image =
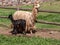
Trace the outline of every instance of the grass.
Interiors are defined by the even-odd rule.
[[[59,6],[60,2],[60,1],[55,1],[51,4],[53,5],[49,5],[49,2],[46,3],[46,2],[42,4],[41,9],[48,10],[60,11],[60,7],[59,9],[60,5]]]
[[[60,45],[60,40],[52,39],[50,39],[46,38],[48,39],[44,38],[34,37],[29,37],[31,38],[27,37],[24,37],[20,36],[22,37],[12,36],[8,36],[0,35],[0,45]]]
[[[0,16],[7,16],[12,13],[12,14],[16,11],[11,9],[10,10],[8,9],[1,9],[0,7]]]
[[[60,32],[59,28],[60,30],[60,26],[52,25],[46,24],[36,23],[35,27],[36,25],[36,28],[43,29],[47,28],[48,29],[52,29],[59,30]]]
[[[11,23],[9,19],[4,19],[6,18],[1,19],[0,17],[0,24],[6,24],[7,25]]]
[[[50,13],[39,13],[37,17],[37,19],[41,20],[45,20],[51,22],[60,22],[60,14]]]

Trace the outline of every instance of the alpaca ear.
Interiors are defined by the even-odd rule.
[[[40,7],[39,2],[38,0],[35,0],[34,5],[35,8],[39,8]]]

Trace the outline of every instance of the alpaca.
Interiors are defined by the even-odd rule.
[[[14,20],[22,19],[23,17],[23,19],[26,18],[33,17],[34,20],[36,20],[36,14],[37,16],[39,6],[40,6],[38,1],[35,1],[33,5],[32,14],[31,12],[23,11],[16,11],[13,15]]]
[[[39,5],[38,1],[34,1],[36,2],[34,3],[32,13],[31,12],[23,11],[16,11],[13,15],[13,19],[16,20],[22,19],[26,20],[26,27],[25,32],[28,31],[30,31],[32,35],[32,30],[34,30],[35,26],[36,25],[34,25],[36,20],[36,16],[38,12]]]
[[[24,19],[20,19],[18,20],[14,20],[13,26],[14,24],[13,33],[14,34],[21,33],[26,34],[25,30],[26,26],[26,21]]]
[[[25,32],[26,25],[26,21],[23,19],[15,20],[14,21],[12,16],[11,13],[8,17],[11,21],[13,25],[13,29],[12,34],[16,34],[20,32],[21,32],[25,34],[24,32]]]

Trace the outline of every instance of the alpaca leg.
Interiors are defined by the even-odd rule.
[[[30,31],[31,35],[33,33],[35,33],[35,28],[37,27],[33,26],[31,28],[30,26]]]
[[[15,28],[13,32],[11,33],[16,35],[17,33]]]
[[[37,27],[33,26],[32,31],[34,34],[36,32],[36,28]]]
[[[17,32],[17,27],[15,25],[13,28],[12,34],[15,34],[16,36]]]
[[[23,33],[25,36],[26,34],[26,30],[24,28]]]
[[[28,27],[25,21],[25,25],[23,31],[23,33],[25,36],[28,29]]]
[[[26,31],[23,31],[23,34],[26,35]]]
[[[31,35],[32,34],[32,30],[30,30]]]
[[[33,30],[36,30],[36,26],[33,26]]]

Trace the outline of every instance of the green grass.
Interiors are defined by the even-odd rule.
[[[48,39],[44,38],[34,37],[24,37],[20,36],[22,37],[12,36],[8,36],[0,35],[0,45],[60,45],[60,40],[53,39],[49,39],[47,38]]]
[[[6,24],[7,25],[11,23],[12,22],[8,19],[3,18],[2,20],[0,17],[0,24]]]
[[[8,9],[1,9],[0,7],[0,16],[7,16],[12,13],[12,14],[16,11],[11,9],[10,10]]]
[[[35,27],[36,25],[36,28],[43,29],[47,29],[45,28],[49,29],[53,29],[59,31],[60,31],[60,26],[53,25],[47,24],[36,23]]]
[[[59,9],[60,5],[59,6],[60,2],[60,1],[56,1],[51,4],[53,5],[49,5],[49,2],[46,3],[46,2],[42,4],[41,9],[47,10],[51,10],[60,11],[60,7]]]
[[[51,22],[60,22],[60,14],[50,13],[39,13],[37,17],[37,19],[41,20],[45,20]]]

